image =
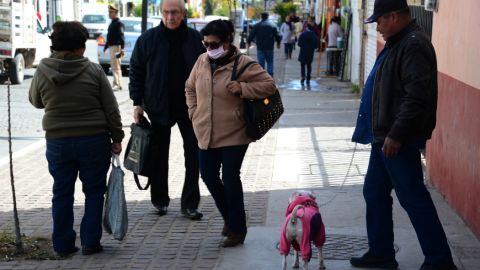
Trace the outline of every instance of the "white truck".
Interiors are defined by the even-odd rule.
[[[32,67],[38,64],[41,59],[50,55],[50,42],[47,31],[43,29],[39,21],[36,10],[36,0],[0,0],[0,72],[9,76],[12,84],[21,84],[24,78],[24,69]]]

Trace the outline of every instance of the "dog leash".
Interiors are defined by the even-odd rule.
[[[353,151],[348,168],[342,183],[340,187],[339,191],[343,190],[344,187],[348,176],[351,168],[353,164],[354,157],[357,150],[357,142],[356,144],[355,142]],[[326,202],[318,205],[320,208],[329,204],[337,197],[339,193],[337,192],[333,197]]]

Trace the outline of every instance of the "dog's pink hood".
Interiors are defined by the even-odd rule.
[[[280,254],[285,255],[289,254],[291,244],[296,251],[301,251],[302,259],[310,262],[311,254],[311,241],[313,241],[316,247],[322,247],[324,244],[326,239],[325,234],[325,228],[317,205],[314,199],[307,195],[299,196],[287,207],[286,215],[287,217],[282,227],[280,242]],[[302,243],[290,243],[286,237],[286,230],[287,224],[291,217],[293,209],[300,204],[304,206],[304,207],[297,210],[297,216],[302,222],[303,235],[302,235]],[[311,228],[312,221],[314,219],[314,223],[317,228]],[[312,235],[314,231],[316,235]]]

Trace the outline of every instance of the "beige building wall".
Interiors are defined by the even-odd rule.
[[[480,0],[462,0],[460,1],[439,1],[438,12],[434,13],[433,22],[434,26],[432,36],[432,41],[436,49],[437,55],[441,55],[438,59],[438,69],[439,71],[467,84],[475,88],[480,89],[480,76],[478,63],[480,63],[480,14],[468,11],[480,11]]]

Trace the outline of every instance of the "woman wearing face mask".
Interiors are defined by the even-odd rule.
[[[242,185],[240,178],[240,169],[249,143],[254,141],[246,135],[246,124],[243,117],[244,109],[243,98],[252,99],[264,98],[276,92],[275,82],[265,70],[256,63],[248,67],[236,81],[231,81],[232,70],[235,60],[238,56],[238,71],[248,63],[253,61],[250,57],[240,54],[239,50],[232,44],[234,31],[232,21],[216,20],[207,24],[202,30],[203,42],[208,51],[199,57],[186,83],[186,97],[189,113],[200,148],[199,155],[200,170],[202,178],[210,192],[224,220],[222,235],[228,237],[222,242],[223,247],[230,247],[243,243],[247,232]],[[220,167],[222,171],[220,179]]]

